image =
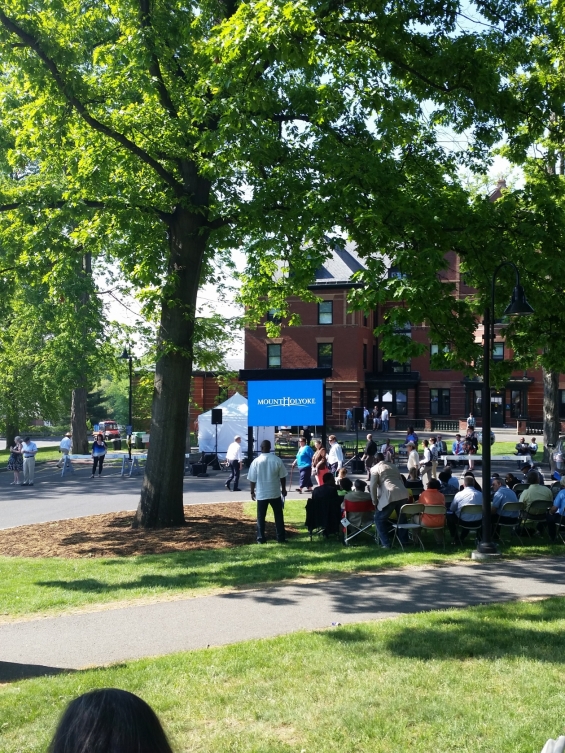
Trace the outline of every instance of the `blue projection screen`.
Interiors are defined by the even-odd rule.
[[[248,381],[248,426],[285,426],[316,425],[320,426],[324,425],[323,408],[323,400],[324,380],[314,380],[262,381]]]

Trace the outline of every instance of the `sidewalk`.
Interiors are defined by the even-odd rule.
[[[281,585],[268,588],[104,610],[0,625],[0,678],[33,676],[58,669],[77,669],[188,650],[329,627],[335,622],[344,624],[389,618],[402,614],[534,597],[565,594],[564,557],[501,562],[494,564],[464,564],[432,569],[414,569],[314,583]]]

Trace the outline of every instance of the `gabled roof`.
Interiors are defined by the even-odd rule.
[[[335,239],[329,239],[329,243],[332,253],[323,263],[321,267],[316,271],[315,279],[311,287],[341,286],[346,285],[350,286],[354,284],[351,279],[353,274],[366,268],[356,251],[354,243],[348,243],[343,246],[338,243]]]

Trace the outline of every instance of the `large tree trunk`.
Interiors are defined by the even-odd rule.
[[[18,423],[15,417],[7,416],[6,419],[6,449],[8,449],[14,445],[15,438],[18,434]]]
[[[556,445],[559,437],[559,424],[558,403],[559,389],[558,391],[559,373],[542,369],[544,393],[543,400],[544,442],[544,454],[543,458],[544,462],[549,462],[550,453],[548,445]]]
[[[87,418],[87,392],[86,388],[75,388],[72,393],[71,416],[72,446],[72,450],[73,454],[89,454],[89,447],[86,422]]]
[[[183,494],[184,461],[192,365],[192,355],[195,311],[202,261],[207,241],[207,234],[202,214],[180,206],[175,210],[169,229],[170,248],[169,273],[170,284],[162,308],[158,346],[160,355],[156,365],[150,434],[150,443],[139,505],[133,525],[149,528],[184,525]]]

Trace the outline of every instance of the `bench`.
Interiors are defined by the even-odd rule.
[[[447,466],[449,460],[460,461],[464,461],[468,462],[470,458],[477,460],[482,460],[482,454],[478,454],[470,455],[466,454],[458,455],[449,454],[447,455],[443,455],[439,458],[444,461],[444,466]],[[515,462],[522,459],[524,463],[531,463],[531,455],[523,455],[519,456],[512,454],[508,455],[491,455],[491,461],[511,461]]]

